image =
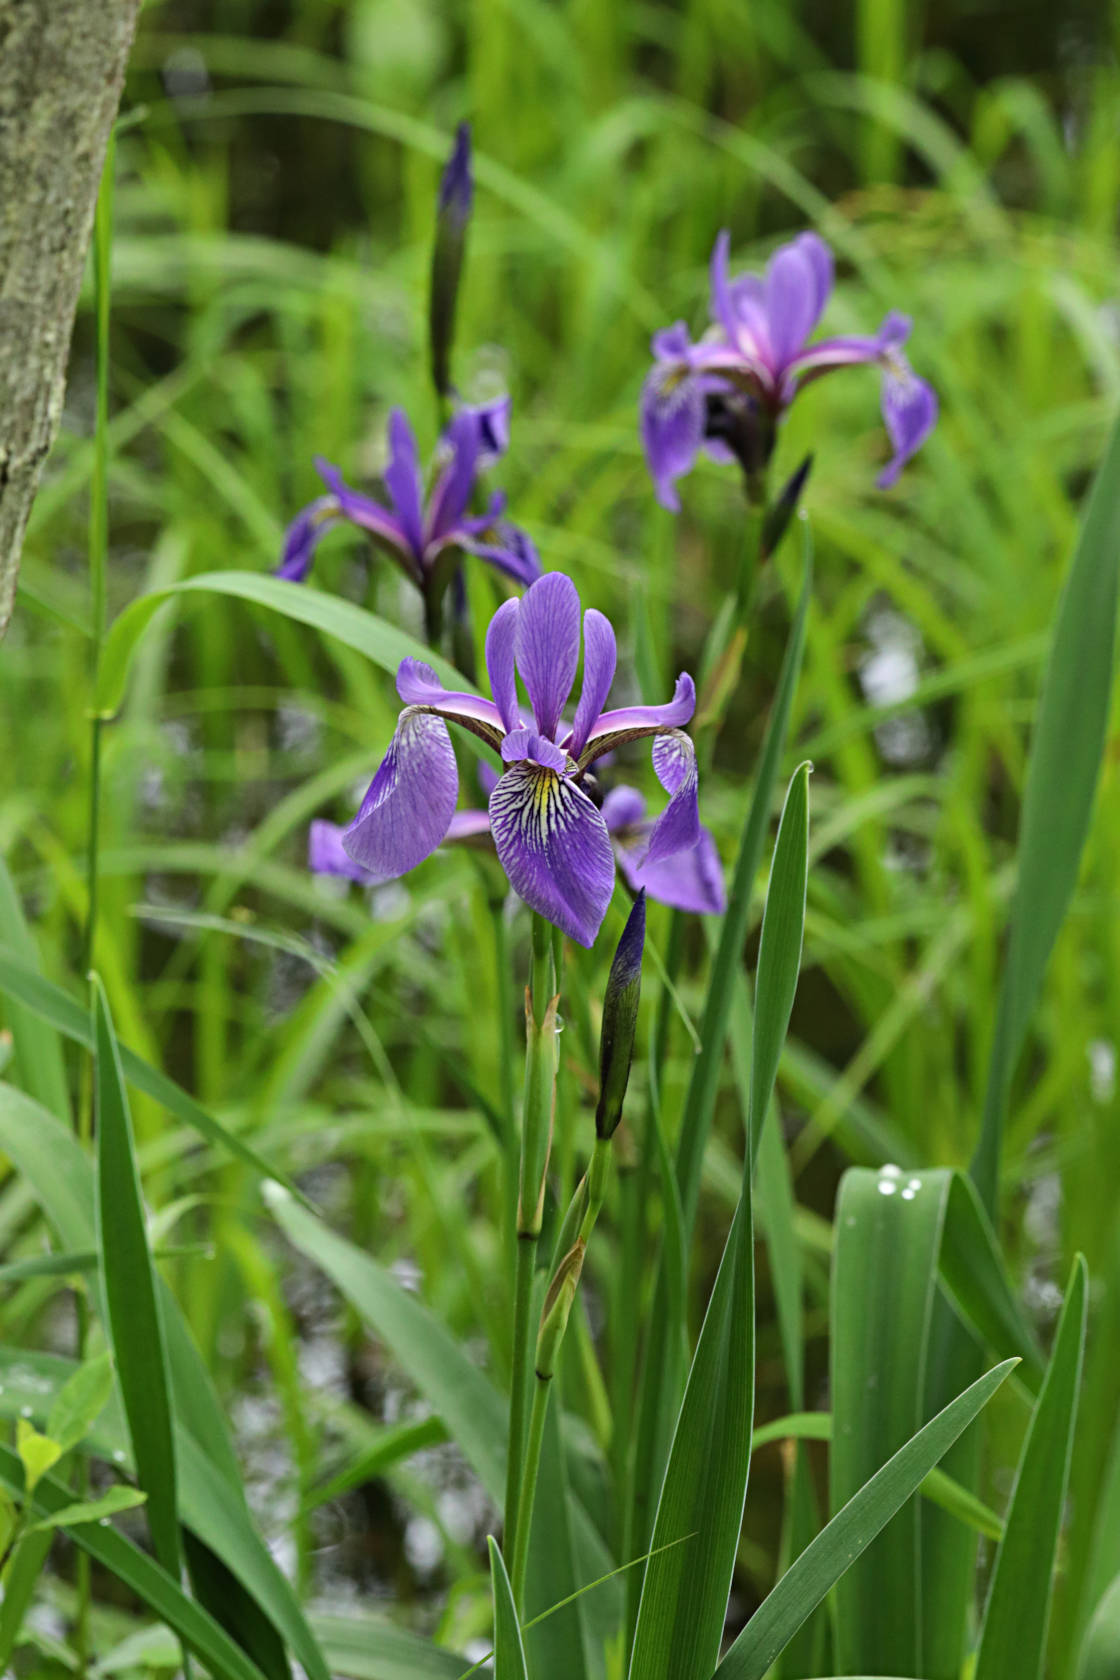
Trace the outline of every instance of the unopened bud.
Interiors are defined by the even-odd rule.
[[[546,1382],[554,1374],[557,1353],[564,1336],[580,1280],[586,1248],[585,1242],[580,1238],[563,1257],[550,1284],[543,1307],[536,1351],[535,1367],[538,1378]]]
[[[600,1092],[596,1115],[596,1132],[599,1139],[610,1139],[621,1120],[632,1060],[638,1012],[646,914],[644,888],[634,903],[613,959],[605,993],[600,1045]]]
[[[808,454],[764,515],[761,534],[759,555],[760,561],[765,562],[776,552],[798,507],[801,495],[813,464],[813,455]]]
[[[429,337],[432,379],[438,396],[445,399],[451,391],[450,365],[457,300],[467,227],[471,212],[473,196],[470,127],[465,121],[458,127],[453,151],[441,177],[432,261],[429,310]]]

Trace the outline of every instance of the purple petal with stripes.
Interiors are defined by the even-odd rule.
[[[402,701],[408,706],[425,708],[462,724],[495,748],[499,747],[506,730],[501,713],[492,701],[467,692],[445,690],[432,666],[412,658],[405,658],[398,667],[397,690]]]
[[[614,857],[605,823],[588,796],[567,777],[550,768],[524,761],[512,764],[501,777],[489,801],[490,820],[497,853],[515,891],[532,908],[579,943],[590,948],[602,922],[613,891],[615,870]]]
[[[671,795],[669,803],[651,829],[645,863],[655,864],[680,852],[691,850],[699,842],[698,777],[695,750],[690,738],[679,730],[674,730],[654,740],[652,752],[654,769],[662,785]]]
[[[593,607],[585,612],[583,624],[584,662],[582,686],[568,747],[573,758],[578,758],[607,699],[614,678],[617,661],[617,648],[615,634],[609,620]]]
[[[398,877],[422,862],[444,840],[455,809],[458,781],[454,753],[444,721],[431,713],[409,707],[402,713],[390,748],[374,778],[357,815],[344,833],[344,847],[349,858],[382,880]]]
[[[552,572],[535,581],[521,600],[515,631],[516,664],[526,686],[539,732],[550,740],[555,738],[563,708],[574,683],[580,648],[580,602],[575,586],[565,573]]]
[[[515,649],[516,628],[520,607],[519,600],[511,599],[502,604],[492,618],[486,634],[485,655],[491,691],[505,731],[511,731],[520,727],[521,721],[516,686]]]
[[[607,752],[626,742],[681,727],[690,720],[695,709],[695,686],[689,673],[682,673],[678,678],[672,700],[660,706],[636,706],[602,713],[593,726],[579,761],[581,769]]]

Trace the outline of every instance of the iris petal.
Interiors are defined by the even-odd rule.
[[[449,691],[442,686],[436,673],[430,665],[412,658],[405,658],[398,667],[397,688],[400,698],[407,706],[422,707],[461,724],[495,748],[499,747],[505,731],[503,719],[498,707],[491,701],[464,691]]]
[[[901,354],[896,353],[884,371],[881,400],[883,418],[893,450],[892,458],[877,479],[878,488],[887,489],[895,483],[903,466],[917,451],[935,425],[938,415],[938,400],[931,386],[912,372]]]
[[[516,689],[515,648],[516,627],[520,604],[515,598],[502,604],[492,618],[486,634],[485,655],[491,690],[506,731],[517,729],[521,722]]]
[[[382,881],[405,874],[429,856],[446,836],[455,808],[458,784],[455,757],[445,723],[429,712],[409,707],[401,715],[394,738],[354,820],[345,831],[344,844],[348,857]]]
[[[629,886],[636,892],[644,887],[649,898],[688,913],[722,914],[727,904],[721,862],[712,836],[706,828],[701,828],[700,838],[694,847],[659,863],[642,862],[645,845],[643,835],[616,837],[614,843],[620,869]]]
[[[423,553],[423,487],[416,441],[404,411],[398,408],[392,411],[388,428],[390,455],[384,474],[384,481],[405,538],[418,561]]]
[[[613,891],[615,869],[614,856],[604,821],[589,798],[568,778],[553,769],[522,761],[509,766],[498,782],[489,801],[491,828],[498,856],[516,893],[532,908],[579,943],[590,948],[602,922]]]
[[[343,843],[344,829],[339,825],[325,820],[317,819],[311,822],[308,838],[308,866],[312,873],[341,877],[364,884],[375,880],[365,868],[352,860],[345,851]]]
[[[577,590],[565,573],[551,572],[534,582],[520,602],[515,634],[516,663],[527,689],[540,734],[554,740],[561,715],[574,682],[580,647],[580,605]]]
[[[617,663],[617,646],[613,628],[605,615],[595,609],[588,609],[584,616],[583,636],[584,644],[584,662],[583,681],[568,748],[572,756],[578,758],[609,694]]]
[[[683,365],[655,364],[644,381],[640,403],[640,432],[642,444],[658,501],[670,511],[679,512],[680,502],[673,483],[691,470],[704,438],[705,400],[701,382]]]
[[[698,776],[695,750],[689,737],[678,729],[656,738],[652,748],[654,769],[662,785],[671,795],[669,803],[651,829],[645,863],[655,864],[675,855],[692,849],[699,841],[701,831],[698,806]]]
[[[638,706],[614,710],[601,714],[594,724],[579,760],[581,770],[597,758],[627,742],[681,727],[690,720],[695,709],[695,686],[689,673],[681,673],[677,680],[672,700],[660,706]]]

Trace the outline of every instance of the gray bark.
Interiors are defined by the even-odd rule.
[[[117,110],[140,0],[0,0],[0,637],[11,615],[24,533],[42,467],[59,425],[70,340],[107,142]]]

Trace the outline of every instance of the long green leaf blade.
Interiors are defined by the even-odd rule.
[[[997,1554],[980,1636],[974,1680],[1001,1680],[1013,1673],[1017,1680],[1037,1680],[1042,1673],[1056,1558],[1072,1450],[1087,1320],[1087,1266],[1080,1255],[1075,1260],[1047,1372],[1024,1443],[1003,1540]]]
[[[1081,1649],[1077,1680],[1115,1680],[1120,1671],[1120,1575],[1106,1591],[1090,1620]]]
[[[909,1499],[955,1439],[970,1424],[1013,1368],[1016,1361],[1010,1359],[987,1373],[955,1399],[899,1450],[826,1526],[788,1570],[755,1613],[715,1671],[715,1680],[761,1680],[789,1640],[869,1543]]]
[[[970,1172],[990,1213],[997,1197],[1004,1114],[1010,1085],[1051,952],[1074,890],[1090,821],[1105,743],[1111,696],[1120,555],[1120,422],[1116,424],[1095,482],[1059,608],[1033,736],[1020,824],[1018,884],[1011,919],[1007,958],[1002,978],[981,1134]]]
[[[105,995],[99,977],[92,977],[97,1141],[96,1210],[98,1243],[108,1331],[130,1435],[138,1480],[147,1497],[147,1520],[156,1556],[168,1574],[177,1580],[182,1560],[177,1507],[176,1468],[165,1337],[155,1273],[148,1247],[144,1208],[122,1071]]]
[[[529,1680],[522,1637],[511,1587],[503,1558],[495,1540],[492,1536],[488,1538],[494,1608],[494,1680]]]

